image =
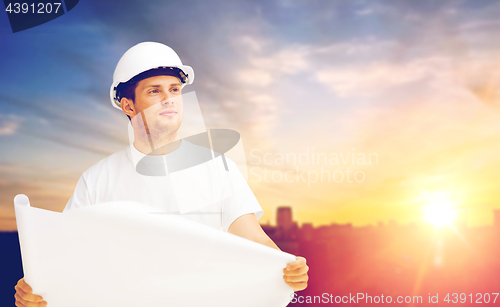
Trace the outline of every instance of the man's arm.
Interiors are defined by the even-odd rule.
[[[249,213],[241,216],[234,221],[229,227],[228,232],[264,245],[280,250],[278,246],[273,242],[263,230],[253,213]]]
[[[229,227],[228,232],[264,245],[280,250],[279,248],[269,237],[263,230],[254,214],[250,213],[241,216],[234,221]],[[297,256],[297,261],[288,264],[284,271],[284,281],[295,291],[303,290],[307,287],[308,275],[307,273],[309,269],[306,263],[306,259],[302,257]]]

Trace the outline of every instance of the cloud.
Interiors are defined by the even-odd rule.
[[[269,132],[277,123],[281,115],[281,97],[273,90],[273,86],[280,82],[287,76],[294,75],[307,69],[308,65],[307,61],[305,57],[308,52],[303,48],[297,46],[280,48],[275,46],[262,44],[258,47],[251,50],[246,54],[240,69],[235,72],[238,82],[234,88],[244,89],[238,91],[239,108],[235,110],[245,116],[244,124],[241,128],[254,135],[262,136]]]
[[[256,37],[254,37],[247,35],[243,35],[235,39],[234,44],[236,46],[242,47],[240,51],[244,52],[247,51],[257,53],[261,52],[264,47],[265,43],[262,39],[256,39]]]
[[[489,53],[485,52],[479,54],[465,62],[455,64],[455,77],[456,81],[476,97],[480,101],[489,106],[494,107],[500,107],[500,60],[498,60],[498,55],[494,52]]]
[[[292,74],[303,70],[308,67],[308,63],[305,57],[309,52],[307,47],[299,46],[293,46],[293,45],[270,53],[269,50],[265,56],[254,57],[249,59],[250,65],[258,69],[269,71],[274,74]]]
[[[268,71],[256,69],[243,69],[237,72],[238,78],[240,81],[251,86],[265,87],[271,85],[275,80],[270,72]]]
[[[458,30],[465,31],[483,30],[486,29],[486,30],[500,26],[500,20],[496,19],[492,20],[490,19],[488,20],[472,20],[464,23],[458,26]]]
[[[342,97],[349,96],[369,96],[379,94],[401,85],[424,80],[428,81],[449,79],[451,73],[449,70],[450,65],[449,59],[443,58],[431,57],[429,58],[419,59],[404,63],[380,62],[375,61],[370,63],[353,65],[350,67],[335,67],[319,70],[316,74],[317,80],[325,85]]]
[[[0,113],[0,136],[10,135],[15,134],[18,129],[23,120],[23,119],[17,116],[13,115],[1,115]]]
[[[374,13],[376,11],[372,8],[366,8],[356,11],[355,12],[356,15],[364,16],[365,15],[370,15]]]

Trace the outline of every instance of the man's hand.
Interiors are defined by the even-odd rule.
[[[254,214],[250,212],[250,214],[243,215],[236,219],[229,227],[228,232],[264,245],[280,250],[278,246],[274,243],[262,229]],[[299,291],[303,290],[307,287],[308,277],[307,271],[308,273],[309,268],[306,264],[306,259],[302,257],[297,256],[296,261],[288,264],[284,271],[284,281],[295,291]]]
[[[289,263],[285,269],[283,270],[284,274],[284,279],[287,284],[295,291],[299,291],[303,290],[307,287],[308,277],[307,273],[309,269],[306,263],[306,259],[302,257],[297,256],[295,262]]]
[[[20,307],[43,307],[47,306],[47,302],[43,301],[42,297],[38,295],[32,294],[32,289],[24,280],[24,278],[20,279],[15,287],[16,290],[15,299],[16,297],[15,306]]]

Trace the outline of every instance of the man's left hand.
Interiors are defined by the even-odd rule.
[[[303,290],[307,287],[308,277],[307,273],[309,269],[306,263],[306,259],[297,255],[295,262],[289,263],[285,269],[283,270],[284,274],[284,279],[287,284],[295,291],[299,291]]]

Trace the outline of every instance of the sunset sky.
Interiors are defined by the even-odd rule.
[[[82,0],[74,9],[61,17],[38,27],[13,34],[5,12],[0,14],[0,230],[16,230],[12,198],[19,193],[29,195],[32,206],[62,211],[82,173],[95,163],[128,145],[127,117],[109,103],[109,90],[115,65],[126,50],[142,40],[163,42],[176,50],[185,64],[193,67],[196,77],[193,85],[185,87],[184,92],[196,92],[207,127],[230,128],[241,132],[248,168],[248,182],[265,212],[260,222],[274,224],[277,206],[292,206],[295,220],[320,225],[335,223],[351,223],[356,226],[392,221],[404,224],[423,221],[425,208],[430,203],[450,203],[456,213],[455,223],[465,223],[471,226],[492,225],[494,209],[500,209],[500,1],[494,1],[210,1],[113,1]]]

